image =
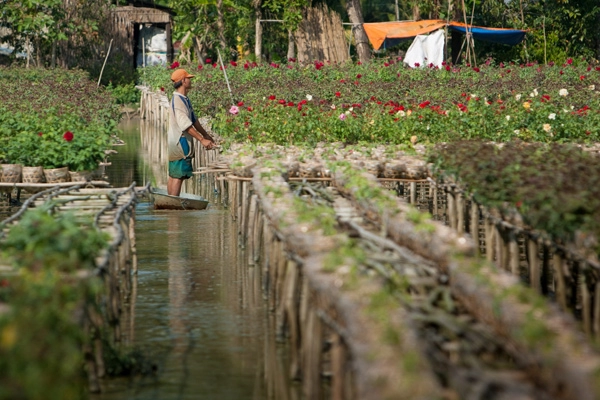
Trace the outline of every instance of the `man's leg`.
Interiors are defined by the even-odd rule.
[[[183,179],[179,179],[170,177],[168,179],[167,187],[167,191],[169,195],[175,196],[179,196],[180,194],[181,189],[183,181]]]

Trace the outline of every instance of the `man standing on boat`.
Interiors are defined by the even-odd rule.
[[[168,146],[169,164],[167,189],[168,195],[179,196],[183,181],[193,176],[192,158],[194,153],[194,146],[193,139],[197,140],[206,148],[210,150],[215,146],[214,140],[206,131],[196,117],[187,94],[192,88],[191,78],[195,77],[183,69],[178,69],[170,75],[175,89],[170,104],[170,113],[168,135]]]

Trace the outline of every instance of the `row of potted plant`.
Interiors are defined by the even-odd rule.
[[[118,109],[110,94],[90,81],[86,73],[80,71],[4,68],[0,74],[0,89],[5,95],[6,101],[0,107],[0,163],[5,165],[4,171],[8,169],[7,165],[20,165],[24,167],[39,167],[45,169],[66,169],[76,172],[94,171],[105,158],[105,151],[110,147],[119,117]],[[23,81],[29,82],[23,89]]]

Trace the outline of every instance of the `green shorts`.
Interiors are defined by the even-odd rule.
[[[187,159],[182,159],[174,161],[169,161],[169,167],[168,171],[169,177],[177,179],[190,179],[193,175],[192,158],[185,158]]]

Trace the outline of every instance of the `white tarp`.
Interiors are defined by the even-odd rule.
[[[167,43],[165,30],[154,26],[145,26],[141,25],[139,39],[136,66],[151,65],[166,65],[167,61]],[[145,55],[145,61],[143,56],[143,55]]]
[[[404,62],[409,66],[414,68],[418,65],[420,67],[424,67],[432,64],[436,67],[441,68],[444,57],[443,53],[445,38],[443,29],[440,29],[428,35],[417,35],[405,55]]]

